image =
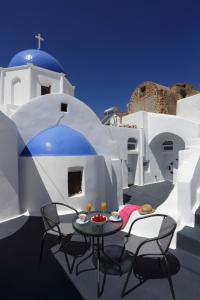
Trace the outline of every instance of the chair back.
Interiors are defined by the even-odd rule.
[[[43,220],[46,231],[47,231],[53,228],[57,225],[59,225],[60,222],[57,210],[56,205],[55,203],[50,203],[41,207],[41,213]]]
[[[158,237],[158,240],[163,252],[165,253],[168,251],[173,235],[177,225],[173,218],[172,218],[169,216],[165,215],[163,218],[163,221],[162,221]]]

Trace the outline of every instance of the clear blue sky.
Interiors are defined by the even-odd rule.
[[[0,66],[6,67],[13,55],[20,50],[37,47],[37,43],[34,37],[36,33],[41,32],[45,40],[41,48],[57,58],[63,66],[69,79],[76,88],[76,96],[88,104],[100,117],[105,109],[115,105],[122,111],[126,111],[126,105],[134,88],[139,84],[147,80],[169,86],[179,82],[188,82],[193,84],[195,88],[200,90],[200,0],[185,1],[173,0],[139,0],[57,0],[11,1],[1,1],[0,32]]]

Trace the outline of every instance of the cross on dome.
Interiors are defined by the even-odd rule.
[[[40,33],[37,34],[39,35],[35,35],[35,37],[38,41],[38,49],[42,48],[41,47],[41,41],[44,41],[44,37],[43,39]]]

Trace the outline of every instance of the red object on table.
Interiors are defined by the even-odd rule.
[[[94,222],[105,222],[107,219],[107,217],[103,215],[99,214],[97,215],[95,215],[90,219]]]

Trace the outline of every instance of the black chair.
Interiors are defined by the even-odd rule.
[[[145,274],[138,273],[138,263],[142,264],[142,260],[154,257],[158,259],[158,263],[157,266],[162,267],[165,271],[170,287],[171,292],[173,299],[175,299],[175,295],[171,277],[168,258],[169,254],[168,252],[169,248],[174,232],[176,228],[176,222],[170,217],[166,215],[162,214],[154,214],[135,219],[132,223],[129,230],[128,234],[126,235],[126,239],[123,250],[119,259],[123,259],[124,251],[127,250],[132,253],[132,264],[127,275],[122,291],[121,295],[122,297],[126,295],[132,291],[137,287],[142,284],[146,281]],[[161,218],[161,224],[158,235],[153,238],[146,238],[134,235],[131,234],[132,228],[136,222],[140,222],[148,218]],[[137,279],[139,280],[139,284],[130,289],[126,292],[127,285],[131,275],[132,271]],[[152,227],[153,225],[153,221],[152,219]]]
[[[76,259],[81,256],[85,254],[88,249],[90,245],[87,240],[85,236],[82,236],[75,232],[72,226],[72,222],[75,217],[79,214],[76,209],[68,205],[61,203],[53,202],[45,205],[41,207],[41,213],[44,225],[44,232],[42,238],[40,253],[40,264],[42,261],[42,259],[45,241],[48,234],[52,234],[58,236],[59,243],[60,245],[59,250],[65,254],[67,265],[70,273],[72,273]],[[66,216],[68,217],[67,222],[62,222],[62,216],[58,216],[57,206],[63,206],[73,211],[73,213]],[[80,242],[80,239],[74,240],[73,236],[80,236],[82,240],[84,237],[84,242]],[[68,258],[68,254],[69,255],[73,256],[73,260],[71,266]]]

